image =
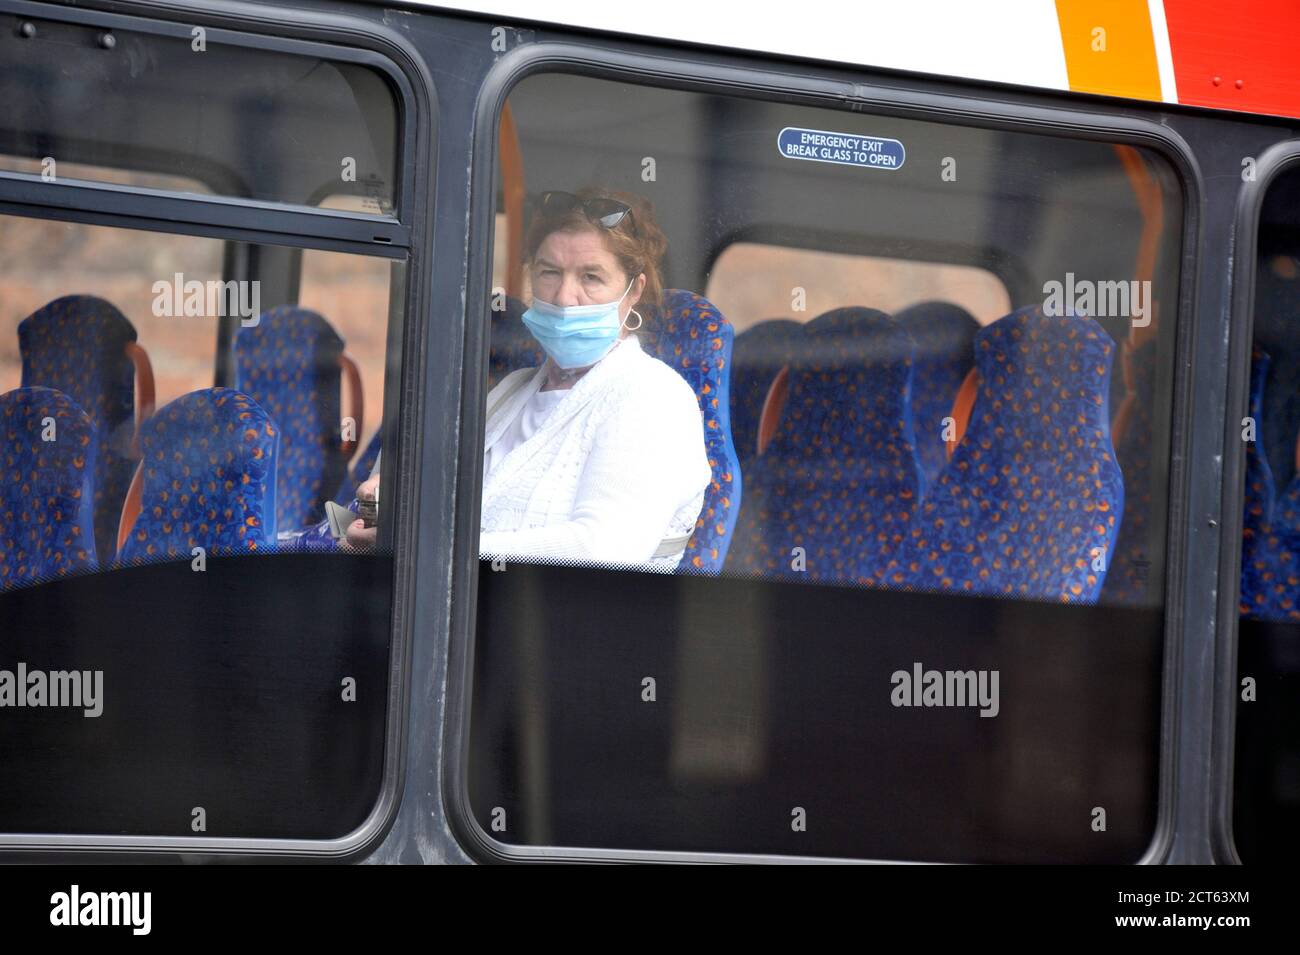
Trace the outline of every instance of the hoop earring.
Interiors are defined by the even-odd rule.
[[[636,331],[642,326],[643,322],[642,316],[634,309],[629,309],[629,315],[635,315],[638,319],[636,326],[627,326],[625,320],[624,327],[629,331]]]

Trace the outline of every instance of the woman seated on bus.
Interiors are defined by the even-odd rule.
[[[481,556],[591,562],[670,570],[677,565],[693,530],[711,477],[698,402],[690,386],[673,369],[644,351],[639,337],[651,332],[634,306],[659,306],[662,292],[660,270],[666,242],[646,199],[589,187],[577,193],[545,192],[524,244],[533,300],[522,321],[548,356],[540,367],[515,370],[488,394],[480,546]],[[372,546],[374,533],[357,520],[347,530],[352,547]],[[373,494],[377,477],[359,487],[359,497]]]

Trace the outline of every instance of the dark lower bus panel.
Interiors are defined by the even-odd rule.
[[[0,716],[0,831],[25,834],[65,833],[101,835],[323,839],[343,837],[363,823],[379,798],[385,748],[392,568],[392,557],[328,555],[210,558],[201,573],[186,562],[161,563],[66,579],[0,594],[0,670],[102,672],[101,714],[87,717],[81,708],[6,708]]]
[[[482,830],[506,845],[689,851],[953,862],[1136,862],[1151,845],[1156,826],[1163,614],[1160,610],[1018,602],[741,579],[646,574],[507,562],[503,571],[482,563],[469,771],[471,808]],[[996,706],[895,706],[896,672],[915,673],[930,671],[998,671]]]

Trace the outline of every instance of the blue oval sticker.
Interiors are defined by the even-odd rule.
[[[778,134],[778,149],[785,158],[825,162],[879,169],[896,170],[904,164],[906,156],[904,145],[895,139],[792,127],[785,127]]]

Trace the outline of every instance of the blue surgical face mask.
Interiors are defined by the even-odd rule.
[[[635,277],[617,302],[561,307],[534,297],[532,305],[521,317],[531,333],[558,367],[566,370],[591,365],[603,358],[617,342],[622,325],[620,306],[635,281]]]

